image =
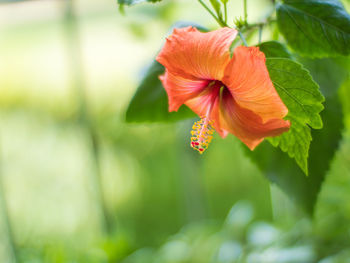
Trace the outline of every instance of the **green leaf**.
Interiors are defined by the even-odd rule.
[[[310,147],[308,163],[309,165],[309,175],[307,176],[302,172],[294,161],[286,155],[282,153],[280,149],[274,147],[268,143],[264,142],[256,148],[253,152],[246,150],[248,158],[255,162],[269,180],[277,185],[298,205],[305,211],[311,215],[313,212],[317,197],[326,173],[329,169],[330,163],[334,156],[341,138],[343,126],[342,109],[337,94],[331,97],[327,97],[325,104],[325,110],[320,114],[327,125],[322,130],[312,130],[311,134],[313,139]]]
[[[280,136],[272,138],[268,138],[268,140],[272,145],[276,147],[280,147],[282,151],[288,153],[289,157],[294,158],[296,162],[305,174],[308,175],[308,164],[307,162],[309,154],[309,149],[311,141],[312,141],[311,130],[308,126],[297,121],[292,118],[288,118],[292,124],[290,130],[286,133],[285,133]]]
[[[219,0],[210,0],[210,2],[219,18],[223,17],[222,16],[221,8],[221,4],[220,4]]]
[[[277,4],[277,20],[279,28],[290,46],[297,52],[305,56],[312,57],[326,57],[340,55],[350,55],[350,16],[346,11],[341,3],[337,0],[284,0],[282,4]]]
[[[131,5],[143,3],[147,2],[152,3],[154,3],[162,1],[163,0],[118,0],[118,4],[123,5]]]
[[[308,174],[307,160],[310,143],[312,139],[311,134],[311,130],[309,126],[315,129],[322,129],[322,120],[319,114],[323,109],[323,104],[324,98],[320,92],[319,87],[313,80],[308,71],[303,68],[300,64],[289,59],[283,58],[267,58],[266,64],[272,81],[279,95],[289,110],[287,117],[291,122],[291,129],[287,132],[278,137],[270,138],[269,141],[276,147],[278,146],[292,158],[294,158],[297,163],[304,173]]]
[[[290,58],[291,60],[292,56],[291,54],[288,50],[283,44],[277,41],[266,41],[268,42],[263,42],[258,45],[257,45],[261,51],[265,54],[266,58],[275,57],[286,58]]]
[[[322,121],[319,114],[323,108],[322,102],[325,100],[319,89],[318,83],[314,82],[309,72],[298,63],[289,59],[283,58],[267,58],[266,63],[271,79],[277,91],[289,110],[288,116],[298,121],[309,125],[315,129],[322,129]]]
[[[194,117],[196,116],[190,109],[183,105],[177,112],[168,112],[168,101],[166,91],[158,77],[164,73],[165,69],[162,65],[155,61],[153,62],[146,72],[129,105],[126,112],[126,122],[172,122]],[[193,26],[202,31],[208,31],[205,28],[194,23],[184,22],[179,22],[174,25],[170,31],[174,28],[180,28],[188,26]]]
[[[325,59],[311,60],[303,59],[303,63],[310,71],[313,77],[320,85],[322,92],[326,96],[325,109],[320,113],[325,126],[320,130],[311,130],[311,135],[313,139],[310,146],[308,163],[309,171],[309,176],[306,177],[296,163],[278,148],[275,148],[267,142],[264,142],[256,148],[253,152],[246,150],[248,157],[257,164],[264,174],[271,182],[275,183],[297,204],[310,214],[312,214],[321,186],[326,174],[330,167],[331,162],[336,152],[342,136],[342,131],[344,127],[343,118],[343,112],[339,98],[339,88],[347,77],[348,73],[347,67],[342,65],[345,59],[338,60]],[[340,93],[343,99],[344,93]]]

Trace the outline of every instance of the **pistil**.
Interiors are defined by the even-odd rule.
[[[195,122],[192,128],[191,135],[191,147],[195,150],[199,152],[201,154],[207,149],[213,137],[214,130],[213,125],[213,121],[209,119],[209,116],[211,116],[211,112],[216,99],[217,99],[217,91],[218,87],[212,87],[216,84],[213,81],[209,86],[213,89],[211,102],[207,110],[206,115],[202,117],[199,121]]]

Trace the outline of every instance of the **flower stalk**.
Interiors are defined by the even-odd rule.
[[[247,4],[247,0],[243,0],[244,18],[240,18],[236,19],[235,23],[235,27],[238,31],[238,33],[242,41],[245,46],[248,46],[246,39],[243,34],[247,32],[248,31],[254,30],[258,30],[259,34],[259,43],[261,42],[262,32],[263,27],[275,21],[273,18],[273,14],[275,10],[275,8],[274,8],[268,13],[263,22],[253,23],[249,24],[247,20],[248,16]],[[224,16],[216,16],[212,10],[202,1],[204,0],[198,0],[198,1],[209,13],[221,27],[227,27],[232,28],[227,23],[227,1],[223,2],[224,14]]]
[[[222,18],[217,17],[210,9],[202,0],[198,0],[198,1],[209,13],[216,21],[221,27],[228,27],[228,26],[225,21],[222,20]]]
[[[248,15],[247,10],[247,0],[243,0],[244,4],[244,18],[245,24],[248,24],[247,19]]]
[[[248,46],[247,42],[244,36],[241,31],[238,31],[238,33],[244,45],[244,46]]]

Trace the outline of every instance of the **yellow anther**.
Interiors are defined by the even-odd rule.
[[[192,127],[191,135],[191,147],[195,150],[199,152],[201,154],[207,149],[213,137],[212,135],[214,132],[214,130],[212,126],[213,122],[209,120],[205,117],[200,120],[194,123]]]

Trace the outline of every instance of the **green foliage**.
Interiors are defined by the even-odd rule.
[[[291,121],[291,129],[280,136],[268,139],[271,145],[265,142],[249,155],[265,173],[269,180],[275,183],[289,195],[308,212],[312,213],[322,181],[337,148],[338,143],[341,137],[341,130],[343,123],[340,117],[342,113],[338,99],[333,95],[328,97],[327,104],[329,108],[320,114],[323,109],[324,98],[319,90],[319,86],[312,78],[308,71],[300,64],[292,60],[293,57],[285,45],[277,41],[268,41],[257,45],[266,56],[266,64],[272,81],[276,89],[289,111],[286,119]],[[277,21],[281,32],[291,47],[300,54],[313,57],[340,55],[350,53],[349,42],[349,32],[350,19],[344,8],[338,1],[300,0],[285,0],[277,5]],[[195,116],[191,111],[183,106],[177,113],[169,113],[166,93],[159,79],[159,75],[164,74],[164,67],[157,62],[153,62],[142,81],[127,110],[126,117],[127,122],[172,122]],[[211,4],[218,16],[222,16],[220,3],[226,3],[226,1],[210,0]],[[321,115],[326,119],[327,125],[332,124],[319,131],[323,126]],[[288,156],[281,153],[281,151],[286,152]]]
[[[266,58],[273,57],[287,58],[291,59],[292,57],[291,53],[288,50],[283,44],[277,41],[265,41],[267,42],[263,42],[258,45],[257,45],[261,51],[265,54]]]
[[[350,54],[350,16],[346,11],[341,3],[337,0],[284,0],[282,4],[277,4],[277,20],[280,31],[286,39],[289,45],[296,51],[304,56],[313,57],[325,57],[339,55],[346,55]]]
[[[282,154],[278,148],[275,148],[265,142],[256,148],[256,150],[247,154],[259,167],[270,181],[276,184],[298,205],[304,209],[308,213],[312,215],[317,198],[319,192],[326,173],[329,169],[330,163],[337,149],[341,136],[341,131],[343,127],[342,110],[339,106],[339,100],[337,95],[327,99],[325,106],[325,110],[320,114],[327,125],[322,130],[312,130],[311,134],[313,139],[310,147],[308,164],[309,170],[309,176],[306,177],[293,160]]]
[[[120,61],[145,49],[145,45],[157,45],[157,37],[168,23],[191,5],[195,7],[196,1],[186,1],[186,8],[178,8],[180,1],[164,1],[167,11],[145,3],[129,15],[138,23],[127,21],[130,17],[112,16],[113,2],[101,1],[98,10],[88,1],[80,1],[78,9],[87,8],[101,19],[90,19],[87,24],[84,17],[77,16],[77,22],[84,24],[84,31],[99,33],[86,35],[94,47],[85,54],[107,67],[98,67],[93,59],[84,59],[87,79],[75,84],[89,83],[89,92],[73,95],[69,87],[64,87],[66,73],[77,74],[76,68],[47,57],[61,51],[63,42],[60,36],[63,22],[61,18],[37,21],[38,14],[34,13],[14,26],[10,23],[15,17],[2,18],[0,47],[4,73],[0,79],[3,90],[1,98],[1,158],[4,187],[2,194],[6,198],[19,262],[56,262],[96,263],[107,262],[136,263],[183,263],[266,262],[267,258],[279,263],[296,262],[342,263],[350,260],[350,229],[350,81],[344,82],[344,74],[349,74],[349,68],[333,64],[331,59],[300,61],[311,73],[326,98],[325,110],[320,113],[324,124],[323,130],[311,130],[312,139],[309,152],[309,177],[305,176],[296,163],[279,149],[266,142],[248,155],[258,166],[245,156],[239,142],[230,135],[224,140],[217,135],[208,151],[200,157],[188,145],[191,120],[174,124],[128,125],[124,123],[120,105],[124,105],[134,87],[128,85],[131,75],[125,70],[130,67],[137,68],[141,59],[128,61],[128,65],[121,66]],[[149,79],[150,88],[140,88],[138,97],[152,100],[134,111],[132,117],[147,120],[176,118],[168,115],[165,91],[159,84],[158,76],[165,69],[154,61],[143,80]],[[322,184],[313,221],[307,220],[290,205],[283,195],[274,196],[274,185],[270,196],[270,187],[258,167],[296,202],[311,213]],[[12,233],[3,220],[6,209],[2,204],[0,216],[0,262],[13,262],[8,244]],[[85,128],[76,114],[81,101],[80,95],[86,95],[88,111],[97,139],[89,140]],[[107,235],[101,228],[99,206],[108,208],[108,213],[115,230]],[[288,57],[280,48],[280,44],[261,44],[267,57]],[[90,158],[91,142],[97,148],[100,165],[95,168]],[[348,130],[344,131],[340,151],[337,147],[342,135],[342,109],[347,116]],[[130,30],[129,23],[146,33],[136,39]],[[94,188],[98,184],[102,185],[103,197],[98,204]],[[96,168],[100,171],[101,181],[90,180]],[[342,107],[337,96],[337,87],[344,83],[341,90]],[[248,42],[254,44],[249,31],[245,31]],[[194,21],[202,13],[194,9]],[[119,83],[115,91],[111,90],[111,83]],[[264,26],[264,37],[268,38],[268,31]],[[158,116],[160,104],[164,115]],[[286,215],[281,218],[280,207]],[[250,202],[236,202],[247,198]],[[151,17],[155,22],[147,23]],[[62,93],[58,87],[68,91]],[[154,103],[156,111],[151,111]]]
[[[309,73],[299,64],[289,59],[283,58],[267,58],[266,63],[272,81],[276,89],[289,111],[287,117],[291,122],[291,129],[280,136],[272,138],[269,140],[274,146],[278,146],[291,157],[295,159],[298,165],[308,175],[307,162],[309,146],[312,139],[309,126],[315,129],[322,129],[322,121],[319,113],[322,111],[324,98],[320,92],[319,87],[312,79]]]
[[[163,0],[118,0],[118,3],[122,5],[132,5],[142,3],[148,2],[150,3],[154,3],[162,1]]]
[[[270,143],[276,147],[279,146],[283,151],[288,153],[290,157],[295,159],[300,168],[304,171],[305,174],[308,174],[307,161],[310,144],[312,139],[310,127],[306,124],[310,122],[305,120],[301,121],[294,117],[300,117],[306,114],[311,118],[319,119],[318,112],[322,107],[318,104],[322,101],[322,97],[318,90],[317,84],[313,82],[309,75],[300,66],[292,65],[293,62],[286,60],[279,61],[267,59],[267,66],[274,85],[289,109],[288,119],[290,120],[292,124],[289,132],[282,134],[281,136],[269,139]],[[292,56],[285,46],[281,43],[277,41],[268,41],[257,45],[267,58],[292,58]],[[310,102],[319,106],[310,112],[302,112],[305,104],[309,104]],[[301,74],[298,78],[294,78],[295,75]],[[315,96],[313,96],[313,91],[316,91]],[[288,68],[285,64],[291,64]],[[305,82],[310,85],[305,85]],[[298,94],[300,90],[302,93]],[[298,87],[303,87],[302,89]]]
[[[308,165],[309,175],[307,178],[293,160],[282,154],[280,149],[272,147],[269,143],[265,142],[256,148],[253,152],[247,151],[248,157],[252,159],[264,173],[271,182],[275,183],[297,204],[310,214],[312,213],[322,184],[326,174],[330,168],[330,164],[337,150],[342,137],[342,131],[344,126],[343,119],[343,112],[339,98],[338,89],[342,84],[347,72],[343,65],[343,61],[335,61],[328,59],[320,60],[302,60],[310,71],[312,75],[320,84],[321,89],[326,98],[325,104],[325,108],[321,113],[322,120],[325,124],[322,130],[311,130],[312,139],[309,152]],[[343,99],[344,92],[340,91]],[[331,81],[332,76],[336,76]]]

